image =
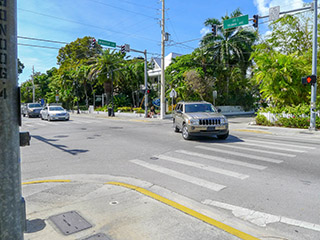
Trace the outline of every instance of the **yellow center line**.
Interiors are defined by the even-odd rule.
[[[223,223],[209,217],[193,210],[173,201],[147,190],[136,186],[124,183],[118,182],[109,182],[105,183],[108,184],[120,186],[128,188],[134,190],[143,194],[159,201],[177,209],[185,213],[203,221],[207,223],[225,231],[241,239],[248,240],[259,240],[259,239],[255,237],[236,229]]]
[[[266,131],[257,130],[245,129],[232,129],[232,131],[248,132],[258,133],[267,134],[272,134],[272,132]]]
[[[71,182],[71,180],[62,180],[56,179],[58,180],[41,180],[37,181],[23,182],[22,185],[33,184],[44,183],[48,183],[55,182],[53,183],[60,182]]]

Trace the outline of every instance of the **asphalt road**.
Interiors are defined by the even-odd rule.
[[[22,182],[31,179],[77,174],[104,174],[136,178],[155,184],[196,201],[222,210],[227,216],[248,221],[248,223],[282,232],[289,239],[319,239],[320,233],[319,207],[320,203],[320,180],[319,176],[320,164],[320,138],[316,138],[312,135],[295,133],[284,134],[280,131],[252,126],[248,127],[249,118],[230,118],[230,137],[226,140],[219,140],[215,138],[199,138],[189,141],[183,140],[181,134],[173,132],[171,120],[91,117],[84,115],[73,115],[70,121],[47,122],[36,118],[24,118],[21,130],[30,132],[32,137],[31,146],[21,148],[22,170]]]

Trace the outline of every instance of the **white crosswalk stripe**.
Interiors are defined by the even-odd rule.
[[[262,144],[270,145],[285,146],[296,148],[310,149],[311,150],[315,149],[315,147],[305,146],[292,144],[288,144],[279,142],[273,142],[263,141],[248,139],[246,139],[245,142],[254,142]]]
[[[248,154],[243,153],[235,152],[228,151],[215,148],[203,146],[195,146],[196,148],[211,151],[222,153],[226,153],[230,155],[232,155],[244,157],[256,160],[263,161],[267,162],[276,163],[278,164],[283,162],[282,160],[278,160],[270,158],[264,157]]]
[[[292,154],[277,152],[270,150],[271,151],[258,149],[252,148],[248,148],[234,145],[237,143],[225,144],[219,143],[214,145],[217,146],[225,148],[229,148],[243,150],[251,152],[267,153],[268,154],[281,156],[290,157],[296,157],[296,155]]]
[[[209,166],[204,164],[193,162],[168,156],[162,155],[155,156],[160,159],[169,161],[193,167],[212,172],[220,174],[225,175],[243,180],[249,177],[249,175],[241,174],[233,171],[229,171],[221,168],[217,168],[212,166]]]
[[[241,142],[240,142],[236,144],[243,145],[256,146],[262,148],[266,148],[275,150],[279,150],[293,152],[302,153],[306,152],[305,150],[291,149],[290,149],[286,147],[277,147],[264,144],[258,143]]]
[[[195,152],[188,151],[182,150],[176,150],[175,152],[184,154],[192,156],[199,157],[212,160],[226,163],[236,165],[250,168],[254,169],[263,170],[267,168],[268,167],[260,165],[248,163],[247,162],[239,161],[221,157],[213,156]]]
[[[195,177],[173,170],[159,166],[142,161],[140,160],[136,159],[134,160],[130,160],[130,162],[131,162],[144,167],[170,176],[187,182],[203,187],[207,188],[214,191],[219,191],[225,188],[226,188],[226,186],[211,182]]]

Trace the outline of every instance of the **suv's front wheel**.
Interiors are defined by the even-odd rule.
[[[229,134],[229,132],[225,133],[227,134],[219,135],[217,135],[218,139],[224,140],[228,138]]]
[[[182,128],[182,137],[186,140],[187,140],[191,139],[191,136],[190,135],[186,124],[184,124]]]

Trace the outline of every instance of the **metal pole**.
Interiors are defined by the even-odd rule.
[[[165,71],[164,72],[165,65],[164,54],[165,56],[165,0],[162,0],[162,21],[161,25],[162,29],[161,31],[162,35],[161,44],[161,89],[160,108],[160,118],[164,120],[165,112]]]
[[[33,103],[35,103],[35,92],[34,77],[34,65],[32,68],[32,87],[33,91],[32,89],[33,99]]]
[[[312,75],[318,76],[317,75],[317,25],[317,10],[318,6],[317,4],[317,0],[314,0],[314,16],[313,35],[313,56],[312,65]],[[316,112],[315,114],[316,108],[316,99],[317,83],[311,85],[311,98],[310,117],[310,126],[309,130],[311,130],[315,131],[316,129]]]
[[[17,58],[17,0],[12,0],[8,1],[0,1],[0,113],[0,178],[0,240],[22,240],[24,228],[24,202],[21,193],[21,180],[19,138],[19,117],[18,110],[20,106],[18,98]]]
[[[148,112],[148,96],[147,91],[148,87],[147,80],[147,50],[145,50],[144,53],[145,63],[144,70],[145,86],[145,118],[147,118]]]

